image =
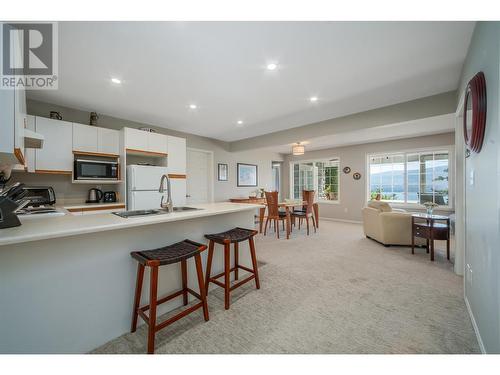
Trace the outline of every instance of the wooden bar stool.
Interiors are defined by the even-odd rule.
[[[225,289],[225,309],[229,309],[230,305],[230,292],[249,281],[255,279],[256,289],[260,289],[260,286],[255,248],[253,237],[259,232],[252,230],[241,228],[235,228],[222,233],[204,235],[209,241],[209,249],[207,265],[205,286],[207,294],[210,281],[211,282]],[[211,277],[211,269],[215,242],[224,246],[224,272]],[[250,251],[253,269],[248,268],[239,264],[238,259],[239,243],[246,240],[249,240]],[[238,280],[238,270],[241,269],[251,273],[250,276],[238,282],[232,286],[230,284],[230,273],[234,272],[235,276],[235,280]],[[230,268],[230,243],[234,244],[234,258],[235,263],[234,267]],[[224,283],[216,280],[224,275]]]
[[[198,309],[202,307],[205,321],[209,321],[209,315],[204,282],[202,266],[200,253],[205,250],[208,246],[187,240],[164,247],[152,250],[132,252],[131,256],[138,261],[137,277],[132,319],[131,332],[135,332],[137,325],[137,319],[139,315],[148,325],[148,354],[153,354],[155,337],[156,332]],[[176,263],[181,262],[182,285],[182,289],[174,293],[157,300],[158,272],[159,266]],[[188,305],[188,292],[201,301],[159,324],[156,324],[156,318],[157,306],[174,298],[182,295],[184,306]],[[188,288],[187,277],[187,259],[193,257],[195,258],[199,290],[199,294]],[[150,267],[150,291],[149,304],[139,308],[140,303],[142,288],[145,266]],[[149,310],[149,316],[144,313]]]

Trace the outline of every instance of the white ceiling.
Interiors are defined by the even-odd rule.
[[[102,22],[61,22],[59,26],[59,91],[34,91],[29,94],[31,98],[205,136],[232,141],[277,131],[456,89],[474,25],[469,22]],[[269,72],[265,67],[268,62],[278,62],[278,69]],[[122,79],[122,85],[115,85],[110,82],[111,77]],[[319,101],[313,105],[307,99],[311,96],[319,96]],[[196,103],[198,107],[195,111],[188,108],[189,103]],[[238,128],[235,121],[244,120],[244,127]]]
[[[422,136],[440,134],[453,132],[455,128],[455,114],[447,114],[415,120],[368,128],[364,129],[308,139],[301,142],[305,147],[306,153],[310,151],[338,147],[367,143],[371,143]],[[275,152],[286,154],[291,154],[293,144],[284,144],[286,145],[273,146],[271,149]]]

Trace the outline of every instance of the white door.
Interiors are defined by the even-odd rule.
[[[129,210],[159,209],[162,206],[160,206],[162,194],[156,191],[130,191],[128,199]]]
[[[169,170],[165,167],[132,165],[127,167],[127,174],[128,187],[130,191],[143,190],[141,191],[150,190],[158,190],[160,185],[160,181],[163,174],[167,174]]]
[[[211,199],[211,160],[211,153],[199,150],[187,149],[187,192],[186,197],[187,204],[208,203]]]

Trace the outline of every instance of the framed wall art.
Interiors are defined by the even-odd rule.
[[[237,163],[237,187],[257,187],[258,181],[258,167],[257,165],[242,163]]]

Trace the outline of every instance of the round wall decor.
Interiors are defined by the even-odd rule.
[[[483,72],[479,72],[468,82],[465,92],[463,122],[464,141],[467,147],[472,151],[479,153],[481,150],[484,138],[486,119],[487,106],[486,87],[485,77]]]
[[[351,168],[347,166],[343,168],[343,172],[346,174],[349,174],[351,172]]]
[[[353,175],[353,179],[356,180],[360,180],[361,178],[361,174],[359,172],[355,172]]]

